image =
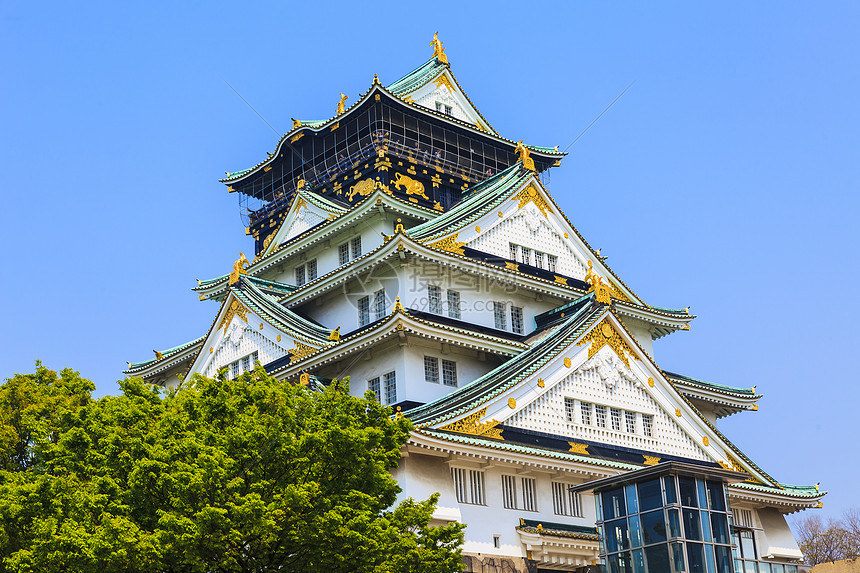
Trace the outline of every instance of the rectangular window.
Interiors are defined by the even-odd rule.
[[[436,111],[442,113],[444,108],[442,103],[437,101],[435,103]]]
[[[361,256],[362,252],[361,245],[361,237],[359,236],[352,239],[351,243],[352,249],[352,258],[355,259]]]
[[[435,314],[441,314],[441,287],[433,285],[428,285],[428,299],[429,303],[428,312]]]
[[[451,474],[457,501],[461,503],[466,503],[484,505],[485,494],[484,479],[484,475],[483,471],[477,470],[470,470],[462,468],[451,468]]]
[[[511,475],[502,475],[501,477],[502,481],[503,507],[509,509],[517,509],[516,481],[516,477]]]
[[[397,402],[396,391],[396,379],[395,372],[390,372],[383,375],[386,401],[386,405],[391,405]]]
[[[620,431],[621,427],[621,409],[612,408],[610,409],[612,429]]]
[[[647,437],[652,437],[653,431],[653,415],[642,414],[643,434]]]
[[[447,115],[452,116],[453,114],[453,107],[449,105],[445,105],[444,107],[445,109],[444,113]]]
[[[507,330],[505,308],[505,303],[501,302],[493,302],[494,314],[494,318],[495,328],[501,330]]]
[[[518,253],[518,248],[516,244],[510,243],[510,259],[515,261],[519,260]]]
[[[736,526],[753,528],[752,510],[743,509],[733,508],[734,525]]]
[[[522,493],[523,509],[527,511],[537,511],[536,480],[532,478],[523,477],[521,482],[522,486]]]
[[[511,323],[513,332],[519,334],[523,334],[523,308],[511,306]]]
[[[251,361],[251,368],[255,368],[258,360],[258,352],[256,351],[250,355]]]
[[[308,282],[315,280],[317,277],[317,260],[313,259],[307,262],[307,276]]]
[[[251,370],[251,359],[250,355],[245,357],[242,360],[242,370],[246,372]]]
[[[552,272],[556,272],[557,262],[557,257],[553,255],[547,255],[547,266],[549,271]]]
[[[424,356],[425,381],[438,384],[439,382],[439,370],[438,359],[434,357]]]
[[[585,425],[592,425],[591,414],[591,404],[583,402],[581,404],[581,419],[582,417],[581,423]]]
[[[358,303],[359,317],[359,322],[360,326],[364,326],[370,323],[370,296],[366,296],[359,299]]]
[[[565,416],[567,422],[572,423],[576,420],[574,418],[575,414],[575,400],[572,398],[567,398],[567,396],[564,400],[565,404]]]
[[[606,426],[606,410],[605,406],[595,405],[595,412],[596,424],[598,427],[605,428]]]
[[[469,470],[469,478],[471,498],[472,499],[471,503],[481,505],[485,505],[485,487],[484,472],[479,470]]]
[[[380,384],[380,379],[381,378],[378,377],[368,380],[368,390],[374,393],[375,399],[379,402],[381,401]]]
[[[456,362],[442,359],[442,364],[443,384],[447,386],[456,387],[457,385],[457,377]]]
[[[535,266],[539,268],[544,268],[544,254],[540,252],[536,251],[535,252],[534,254],[535,258],[535,262],[534,266]]]
[[[380,289],[374,293],[374,305],[375,319],[378,320],[382,318],[386,315],[386,306],[385,293],[384,289]]]
[[[230,364],[231,370],[231,378],[235,379],[239,376],[241,372],[240,367],[240,363],[239,361],[235,361]]]
[[[626,431],[629,433],[636,433],[636,417],[634,412],[625,411],[625,421]]]
[[[461,318],[460,301],[460,295],[459,291],[447,290],[448,315],[450,318],[459,319]]]
[[[305,266],[303,265],[295,268],[296,284],[297,286],[301,286],[305,284],[306,280],[305,279]]]
[[[525,247],[521,247],[522,261],[522,263],[529,265],[531,265],[531,249]]]
[[[338,246],[338,255],[339,265],[345,265],[349,260],[349,243],[345,243]]]
[[[553,504],[554,513],[558,515],[582,517],[580,493],[570,492],[571,484],[556,482],[552,482]]]

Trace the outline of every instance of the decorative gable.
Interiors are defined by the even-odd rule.
[[[338,208],[325,209],[304,198],[303,193],[314,193],[309,191],[298,191],[291,206],[282,222],[263,242],[263,249],[259,257],[266,255],[275,249],[281,244],[290,240],[327,220],[333,218],[346,210]]]
[[[448,70],[444,70],[441,74],[407,96],[408,101],[440,113],[451,116],[461,121],[472,124],[482,130],[487,131],[492,131],[481,118],[477,110],[469,101],[455,81]]]

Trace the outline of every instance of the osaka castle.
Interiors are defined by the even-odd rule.
[[[469,97],[454,74],[441,42],[434,36],[431,58],[403,77],[385,85],[375,75],[365,94],[332,96],[333,118],[318,120],[294,119],[291,129],[259,164],[227,175],[221,181],[239,200],[254,255],[225,253],[225,275],[201,281],[192,289],[212,308],[212,323],[200,325],[201,337],[129,365],[125,373],[168,388],[193,375],[236,377],[260,364],[277,380],[318,389],[335,379],[349,377],[352,394],[369,392],[415,425],[395,473],[404,497],[424,498],[441,493],[433,523],[465,522],[464,571],[556,571],[760,573],[798,573],[803,556],[784,516],[822,504],[818,486],[786,485],[750,459],[719,429],[723,417],[755,414],[761,395],[753,388],[714,383],[662,368],[656,340],[691,327],[690,310],[652,307],[612,270],[575,227],[577,213],[564,214],[546,188],[547,174],[565,158],[557,147],[539,147],[498,133]]]

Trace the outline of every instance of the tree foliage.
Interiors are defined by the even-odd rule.
[[[857,559],[860,555],[860,510],[853,508],[846,511],[840,520],[830,518],[825,522],[820,516],[815,514],[804,517],[796,521],[794,527],[799,546],[804,555],[807,564],[812,565],[829,562],[834,562],[845,559]]]
[[[437,497],[424,501],[406,500],[394,507],[399,490],[389,471],[396,466],[411,426],[407,420],[392,420],[389,409],[368,398],[350,397],[347,380],[333,383],[321,393],[275,381],[260,368],[235,380],[195,377],[178,390],[164,393],[132,377],[121,382],[121,396],[92,399],[93,384],[69,369],[56,374],[37,363],[36,373],[11,377],[0,388],[0,573],[80,571],[117,572],[408,571],[459,572],[462,525],[428,526]]]

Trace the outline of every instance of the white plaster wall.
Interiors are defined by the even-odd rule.
[[[650,325],[643,321],[629,317],[622,317],[621,320],[624,325],[631,333],[638,343],[652,359],[654,358],[653,347],[653,342],[650,330]]]
[[[489,354],[482,361],[476,352],[451,346],[448,350],[443,352],[442,345],[417,338],[410,338],[410,345],[404,348],[405,380],[405,399],[428,403],[448,394],[460,387],[465,386],[500,364],[502,360]],[[442,359],[455,361],[457,366],[458,387],[445,386],[442,382],[442,368],[441,363]],[[439,358],[439,383],[432,383],[425,380],[424,355]]]
[[[762,525],[763,530],[758,535],[757,542],[762,557],[768,557],[772,555],[778,559],[794,557],[799,558],[801,551],[782,513],[775,509],[769,508],[758,509],[758,517]]]

